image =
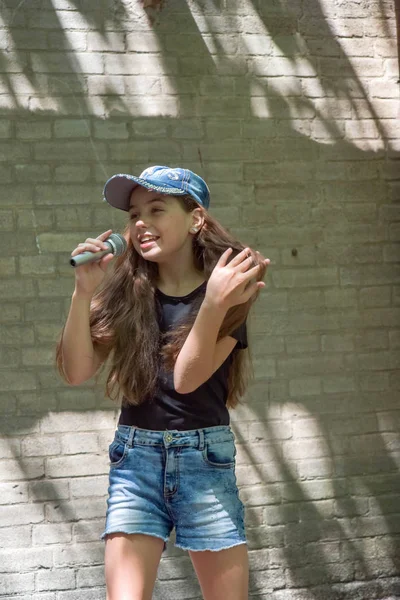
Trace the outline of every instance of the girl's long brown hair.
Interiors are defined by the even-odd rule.
[[[106,395],[115,402],[122,394],[124,404],[137,405],[152,398],[157,389],[157,379],[162,361],[165,368],[172,370],[178,355],[193,325],[203,298],[199,297],[194,303],[188,318],[173,331],[161,335],[158,322],[160,308],[155,294],[158,274],[157,263],[143,259],[135,250],[130,235],[129,222],[123,234],[128,243],[128,248],[124,255],[115,260],[114,268],[107,274],[100,289],[93,296],[90,309],[90,328],[94,348],[103,359],[103,367],[98,374],[104,369],[106,360],[109,359],[109,369],[106,385]],[[229,261],[245,247],[226,230],[206,211],[201,207],[204,218],[204,224],[193,239],[195,267],[208,280],[215,265],[224,251],[229,247],[233,248]],[[250,352],[246,350],[234,351],[229,375],[227,407],[235,407],[244,393],[252,370]],[[258,296],[258,290],[247,303],[234,306],[227,313],[218,335],[218,340],[228,335],[244,322],[252,304]],[[63,366],[62,347],[63,328],[56,349],[56,365],[62,377],[68,382]],[[258,282],[264,277],[266,268],[261,255],[251,251],[254,265],[259,264]],[[189,196],[178,197],[185,211],[191,212],[200,205]]]

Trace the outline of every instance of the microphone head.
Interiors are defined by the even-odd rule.
[[[119,256],[123,254],[126,250],[127,248],[127,243],[124,237],[120,234],[116,233],[112,233],[105,241],[110,243],[113,249],[113,252],[114,256]]]

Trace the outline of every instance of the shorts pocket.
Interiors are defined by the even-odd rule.
[[[110,466],[114,467],[119,466],[123,463],[128,453],[128,447],[126,443],[117,438],[115,438],[112,442],[109,447],[109,454]]]
[[[228,439],[220,441],[207,442],[202,453],[204,461],[210,466],[222,468],[230,468],[234,467],[235,463],[236,448],[233,440]]]

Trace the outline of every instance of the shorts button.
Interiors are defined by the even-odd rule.
[[[168,442],[172,441],[173,437],[169,434],[167,434],[166,437],[166,441]]]

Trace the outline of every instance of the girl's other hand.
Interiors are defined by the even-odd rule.
[[[92,296],[97,288],[104,279],[108,265],[114,257],[114,254],[108,254],[98,261],[75,267],[75,292],[82,295]],[[84,252],[96,252],[108,249],[108,247],[104,242],[111,234],[113,230],[109,229],[101,234],[96,238],[87,238],[84,243],[79,243],[71,254],[71,258]]]
[[[253,261],[250,249],[246,248],[243,250],[228,263],[227,262],[228,258],[232,252],[232,248],[228,248],[221,256],[214,268],[207,283],[207,288],[205,297],[205,301],[216,308],[227,310],[233,306],[247,302],[257,291],[266,285],[261,281],[250,281],[259,275],[260,269],[260,265],[253,266]],[[270,264],[270,259],[264,259],[264,263],[266,267]]]

